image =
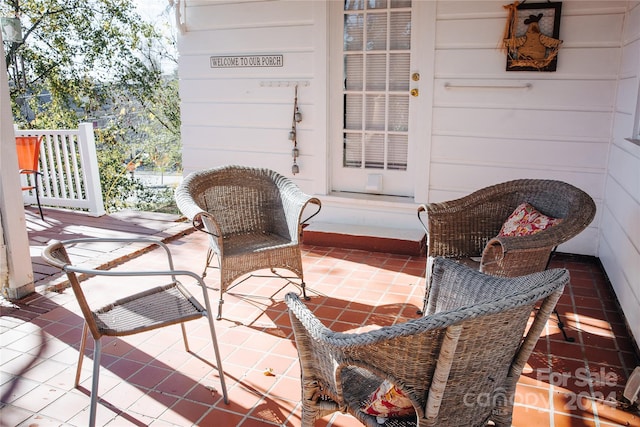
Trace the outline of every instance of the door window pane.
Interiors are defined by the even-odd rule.
[[[387,160],[387,168],[394,170],[407,170],[407,165],[406,160],[408,156],[408,135],[401,135],[391,134],[389,136]]]
[[[408,92],[410,88],[409,86],[410,82],[409,80],[410,70],[410,53],[391,53],[389,63],[389,91],[404,91]]]
[[[373,9],[385,9],[387,6],[387,1],[385,0],[370,0],[366,3],[368,3],[368,8]]]
[[[408,130],[409,98],[404,95],[396,96],[398,95],[389,96],[389,113],[388,130],[396,132],[401,131],[407,132]]]
[[[365,168],[382,169],[384,168],[384,134],[369,134],[371,133],[365,135]]]
[[[375,50],[386,50],[387,46],[387,14],[382,14],[378,13],[376,14],[368,14],[367,17],[367,31],[366,29],[367,39],[366,46],[368,51]]]
[[[387,54],[371,54],[367,56],[367,75],[366,90],[373,91],[386,91],[387,73]]]
[[[363,42],[364,38],[363,34],[364,22],[364,15],[360,14],[346,14],[344,21],[344,51],[359,51],[363,50]]]
[[[345,0],[344,10],[362,10],[364,7],[365,0]]]
[[[359,91],[363,90],[363,55],[357,55],[345,55],[345,74],[344,89],[351,91]]]
[[[408,50],[412,47],[410,45],[411,29],[411,16],[410,12],[392,12],[390,15],[390,50]]]
[[[411,7],[411,0],[390,0],[390,7],[393,8],[407,8]]]
[[[379,95],[370,95],[366,96],[366,113],[365,130],[384,130],[385,125],[386,102],[384,93]]]
[[[362,135],[358,133],[344,133],[344,142],[343,163],[344,167],[356,167],[358,168],[362,166]]]
[[[345,100],[345,128],[349,130],[362,130],[362,116],[363,106],[362,99],[363,99],[361,95],[346,95]]]
[[[408,150],[408,129],[410,76],[411,0],[370,0],[362,2],[347,0],[345,4],[344,19],[344,144],[343,163],[345,167],[406,170]]]

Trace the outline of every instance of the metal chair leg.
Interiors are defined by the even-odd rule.
[[[223,368],[217,339],[214,325],[211,317],[210,306],[209,302],[207,300],[206,304],[207,308],[207,320],[209,324],[211,337],[218,371],[222,390],[224,403],[228,404],[229,402]]]
[[[43,212],[41,206],[39,194],[39,189],[37,181],[37,173],[34,177],[34,188],[35,190],[37,203],[40,215],[42,220],[44,221],[44,217]]]
[[[568,337],[568,336],[564,328],[564,324],[561,319],[556,307],[552,312],[556,315],[557,321],[558,326],[562,333],[565,340],[565,341],[569,342],[573,342],[576,340],[572,337]],[[546,271],[548,269],[551,262],[551,260],[555,254],[557,249],[557,246],[552,249],[545,268]]]
[[[209,249],[207,251],[205,266],[203,272],[201,276],[204,279],[206,277],[207,273],[207,269],[208,269],[213,258],[214,253],[213,252],[211,248],[209,246]]]
[[[427,301],[426,298],[424,298],[423,303],[423,308],[421,309],[416,310],[416,314],[419,315],[424,315],[424,314],[426,310]]]
[[[306,284],[303,280],[301,283],[301,286],[303,297],[304,300],[309,301],[310,299],[311,298],[307,296],[306,291]]]
[[[94,360],[92,382],[91,391],[90,410],[89,427],[95,427],[96,419],[96,414],[98,394],[99,374],[100,367],[101,349],[101,340],[95,340],[94,343]]]
[[[576,338],[570,337],[568,336],[564,328],[564,324],[561,319],[559,313],[556,308],[554,308],[553,313],[555,313],[557,320],[557,322],[558,326],[562,333],[566,342],[574,342]]]
[[[221,320],[222,318],[222,306],[224,302],[224,301],[221,297],[218,304],[218,313],[216,319],[217,320]]]

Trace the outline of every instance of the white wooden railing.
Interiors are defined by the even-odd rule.
[[[81,123],[77,130],[45,130],[41,129],[15,130],[15,136],[43,136],[40,152],[40,171],[43,175],[39,178],[40,200],[42,205],[86,210],[91,216],[100,216],[105,214],[98,167],[93,129],[93,125],[89,123]],[[28,204],[36,204],[35,191],[23,191],[24,202]]]

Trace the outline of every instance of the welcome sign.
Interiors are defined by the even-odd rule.
[[[210,64],[211,68],[242,68],[265,67],[283,67],[283,55],[245,55],[241,56],[210,56]]]

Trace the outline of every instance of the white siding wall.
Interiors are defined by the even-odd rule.
[[[325,76],[326,51],[324,5],[320,2],[288,1],[187,1],[183,14],[187,31],[179,37],[179,69],[182,125],[183,159],[185,174],[198,169],[228,164],[268,167],[291,177],[293,143],[287,138],[292,122],[294,91],[293,82],[305,82],[308,86],[300,85],[298,95],[303,120],[298,127],[299,166],[301,172],[293,178],[308,193],[324,192],[326,147]],[[210,57],[216,55],[266,55],[279,54],[284,55],[283,68],[210,68]]]
[[[624,139],[632,136],[635,121],[640,120],[638,107],[638,94],[640,90],[640,2],[630,2],[630,9],[626,16],[622,38],[623,53],[620,65],[620,77],[615,108],[614,123],[604,195],[604,201],[601,212],[600,248],[598,254],[606,270],[636,341],[640,343],[640,146]]]
[[[496,48],[504,30],[506,14],[502,7],[505,2],[481,1],[439,1],[438,5],[434,94],[434,113],[432,139],[430,193],[430,201],[447,200],[498,182],[520,178],[539,178],[564,180],[583,189],[593,197],[600,213],[604,194],[604,176],[606,168],[620,52],[619,43],[626,1],[591,2],[563,1],[560,37],[564,42],[559,51],[557,72],[536,72],[506,71],[505,55]],[[597,253],[598,229],[600,218],[599,212],[592,225],[577,237],[561,246],[559,251],[592,255]]]

